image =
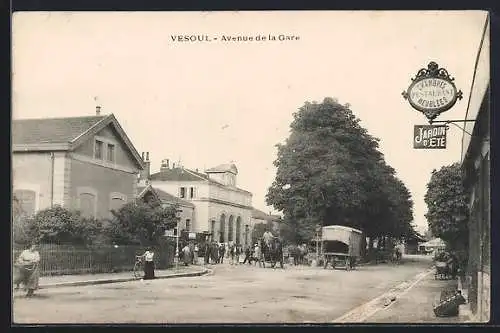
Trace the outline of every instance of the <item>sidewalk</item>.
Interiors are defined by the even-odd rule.
[[[124,282],[136,280],[133,275],[132,271],[129,272],[111,273],[76,275],[46,276],[40,277],[39,284],[40,289],[72,286],[77,286],[92,285],[110,283]],[[194,266],[192,265],[187,267],[183,266],[179,266],[178,269],[174,268],[163,270],[155,270],[155,275],[157,279],[161,279],[181,277],[201,276],[209,272],[209,269],[203,266]]]
[[[394,301],[378,311],[372,316],[367,318],[365,322],[374,323],[415,323],[450,324],[465,323],[467,319],[462,316],[452,317],[436,317],[433,311],[433,307],[439,300],[441,291],[445,290],[456,290],[458,281],[454,280],[435,280],[433,272],[426,276],[412,287],[395,295]]]

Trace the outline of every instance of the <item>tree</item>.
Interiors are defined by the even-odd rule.
[[[378,151],[378,140],[368,134],[367,130],[361,127],[357,118],[347,106],[341,105],[331,98],[325,98],[321,104],[306,102],[295,115],[291,127],[291,134],[284,144],[278,144],[277,158],[274,163],[277,168],[276,177],[266,196],[267,203],[284,214],[284,219],[287,223],[287,230],[295,234],[296,241],[306,241],[314,237],[316,225],[337,224],[363,229],[369,236],[381,233],[402,235],[411,228],[410,223],[413,217],[411,197],[403,183],[395,179],[394,170],[385,164],[383,154]]]
[[[468,229],[467,224],[469,216],[468,197],[462,182],[460,164],[456,163],[442,167],[438,170],[433,170],[431,176],[424,199],[428,209],[426,216],[430,232],[436,237],[440,238],[447,242],[451,248],[456,249],[463,248],[468,240]]]
[[[107,233],[113,242],[121,244],[139,243],[145,245],[158,244],[159,240],[164,234],[165,230],[171,229],[176,226],[178,219],[177,214],[178,206],[168,206],[164,207],[160,204],[155,202],[151,203],[137,202],[129,202],[116,211],[112,210],[114,217],[106,227]]]

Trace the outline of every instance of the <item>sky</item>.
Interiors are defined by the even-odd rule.
[[[446,150],[417,150],[413,148],[413,126],[427,124],[426,118],[411,107],[402,95],[419,69],[434,61],[447,69],[464,96],[451,110],[441,115],[440,119],[464,119],[477,53],[487,12],[473,11],[420,12],[378,11],[314,11],[291,12],[15,12],[12,23],[13,119],[94,115],[97,103],[102,106],[102,114],[114,114],[139,152],[149,151],[152,172],[159,170],[161,160],[179,161],[187,168],[201,170],[233,161],[239,170],[237,186],[253,193],[253,207],[275,213],[265,202],[265,195],[275,176],[276,145],[287,139],[294,112],[307,101],[321,101],[326,97],[337,98],[340,103],[347,103],[370,134],[380,139],[380,150],[413,195],[415,222],[420,231],[426,228],[424,195],[432,170],[460,161],[462,131],[452,126],[449,130]],[[222,36],[258,36],[295,36],[290,40],[238,42],[222,41]],[[212,41],[182,42],[172,40],[176,35],[207,35]]]

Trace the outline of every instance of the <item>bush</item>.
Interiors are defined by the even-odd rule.
[[[25,218],[19,218],[14,221],[14,242],[18,244],[25,244],[31,241],[43,243],[89,245],[96,241],[102,244],[108,241],[104,238],[102,221],[86,218],[81,216],[80,212],[66,209],[59,206],[38,211],[34,216]]]

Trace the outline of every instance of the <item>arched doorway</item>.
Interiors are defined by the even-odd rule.
[[[236,244],[241,244],[241,218],[242,217],[238,216],[236,222]]]
[[[225,241],[225,223],[226,218],[225,214],[222,214],[220,218],[220,222],[219,237],[219,241],[220,243],[224,243]]]
[[[234,241],[234,216],[231,215],[229,218],[228,229],[228,240],[229,242]]]

